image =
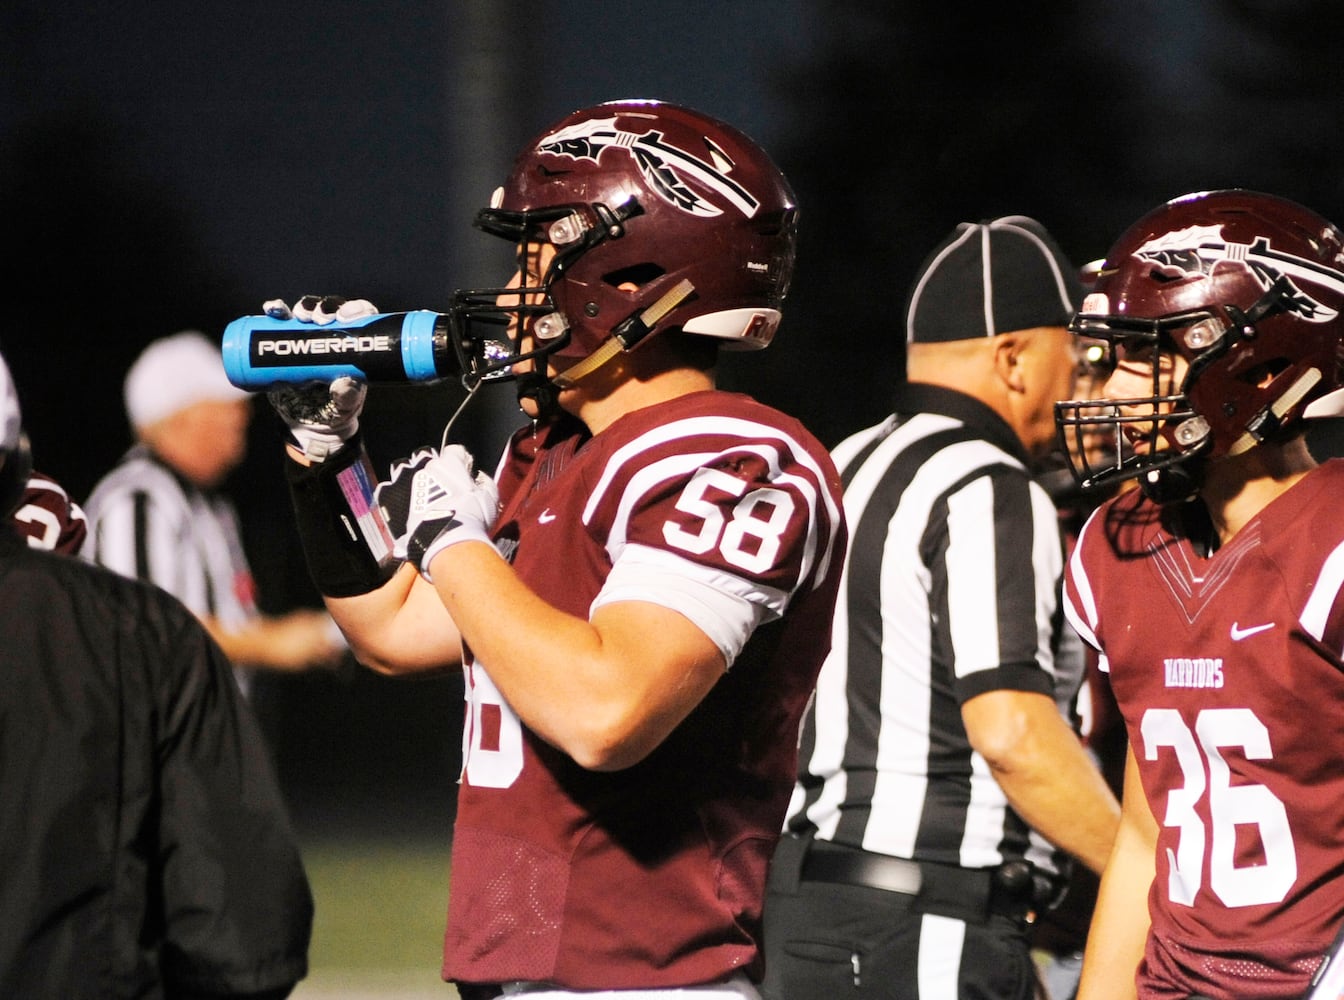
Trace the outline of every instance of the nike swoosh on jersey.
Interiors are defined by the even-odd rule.
[[[537,523],[544,524],[550,523],[556,520],[556,515],[547,508],[540,513],[537,518]]]
[[[1242,628],[1241,629],[1235,621],[1230,628],[1230,638],[1234,641],[1239,641],[1264,631],[1274,628],[1276,623],[1272,622],[1266,624]]]

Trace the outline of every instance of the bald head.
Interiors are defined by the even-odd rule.
[[[974,397],[992,409],[1007,422],[1028,452],[1038,458],[1048,454],[1055,442],[1054,403],[1071,396],[1076,363],[1073,339],[1064,327],[1039,327],[971,339],[908,344],[906,368],[908,381],[940,386]]]

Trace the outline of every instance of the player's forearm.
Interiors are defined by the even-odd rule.
[[[215,618],[202,618],[203,623],[229,659],[234,664],[278,670],[299,670],[314,666],[333,664],[343,645],[327,615],[307,609],[298,609],[280,616],[256,616],[237,628],[226,628]]]
[[[1151,856],[1146,865],[1127,850],[1116,851],[1102,881],[1088,934],[1077,1000],[1133,1000],[1136,996],[1136,972],[1143,953],[1149,924],[1146,909],[1146,894],[1152,878]]]
[[[604,606],[590,621],[557,609],[534,593],[489,545],[478,543],[453,545],[435,557],[432,572],[439,596],[458,625],[475,658],[528,728],[590,769],[615,770],[635,764],[661,743],[723,674],[723,659],[714,644],[684,617],[657,606],[633,602]]]
[[[432,588],[410,566],[403,566],[388,582],[378,589],[352,597],[325,597],[326,607],[344,634],[356,659],[369,668],[387,675],[418,674],[459,668],[462,659],[461,640],[457,627]]]
[[[1078,1000],[1132,1000],[1136,995],[1135,975],[1144,950],[1149,924],[1147,898],[1154,876],[1153,827],[1131,759],[1126,775],[1125,805],[1113,852],[1101,881],[1086,946]]]

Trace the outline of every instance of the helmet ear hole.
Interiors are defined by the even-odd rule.
[[[1240,375],[1238,380],[1252,387],[1264,387],[1291,365],[1291,360],[1279,357],[1257,365]]]
[[[626,284],[631,284],[637,287],[642,287],[652,282],[666,273],[664,269],[651,262],[643,262],[618,269],[607,273],[602,276],[602,281],[609,286],[617,288]]]

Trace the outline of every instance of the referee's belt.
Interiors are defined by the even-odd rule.
[[[1034,919],[1035,912],[1058,902],[1054,881],[1025,860],[1008,861],[996,868],[977,869],[905,859],[824,841],[812,840],[807,845],[799,870],[798,881],[850,885],[886,891],[914,897],[918,910],[978,921],[992,913],[1023,921]]]

